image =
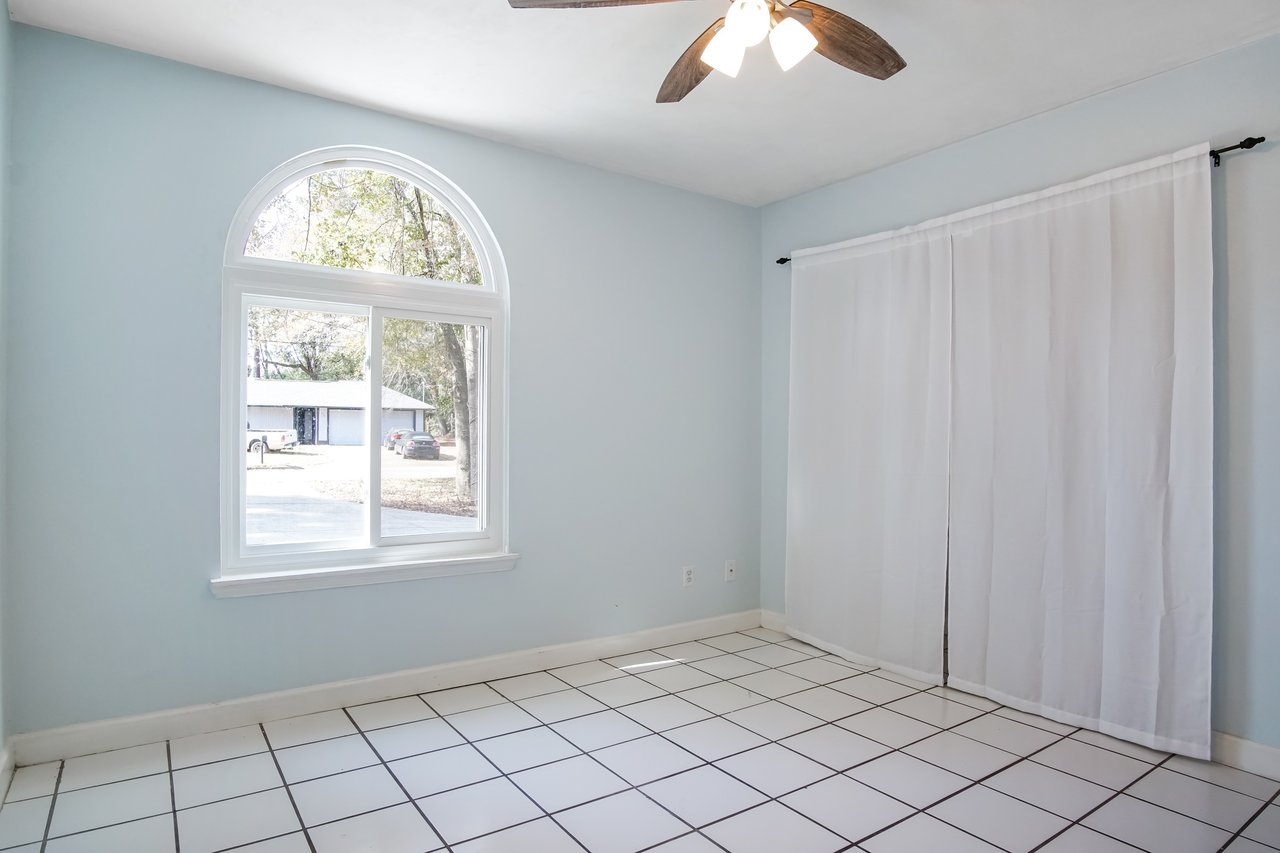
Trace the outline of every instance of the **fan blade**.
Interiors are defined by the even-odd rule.
[[[790,4],[791,8],[812,11],[813,19],[807,25],[818,39],[816,52],[834,62],[857,72],[882,80],[891,77],[906,66],[905,61],[882,37],[866,26],[838,12],[807,0],[795,0]]]
[[[645,5],[672,2],[676,2],[680,0],[509,0],[510,6],[517,9],[540,8],[589,8],[634,5]]]
[[[656,103],[673,103],[681,100],[707,77],[713,69],[700,60],[701,55],[719,27],[725,23],[722,17],[715,22],[691,44],[671,68],[662,85],[656,99]]]

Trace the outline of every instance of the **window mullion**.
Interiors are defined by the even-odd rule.
[[[368,493],[366,498],[369,545],[376,547],[381,543],[381,437],[380,432],[383,376],[382,365],[382,342],[383,310],[373,307],[370,312],[366,350],[368,362],[366,372],[369,388],[366,416],[366,436],[368,467]]]

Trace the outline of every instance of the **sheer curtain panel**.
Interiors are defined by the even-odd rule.
[[[787,529],[787,625],[793,635],[854,660],[877,664],[932,683],[941,683],[946,547],[950,326],[950,249],[945,230],[922,229],[851,243],[833,251],[796,252],[793,262]]]
[[[952,219],[954,292],[949,637],[951,685],[1018,708],[1157,748],[1208,758],[1212,584],[1212,277],[1209,160],[1204,146]]]

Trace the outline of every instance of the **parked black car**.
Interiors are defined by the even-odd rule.
[[[429,433],[415,432],[417,433],[407,433],[396,442],[395,451],[407,459],[416,458],[440,459],[440,449],[438,441]]]
[[[395,449],[399,440],[413,432],[413,430],[408,428],[397,428],[389,431],[384,438],[383,444],[386,449]]]

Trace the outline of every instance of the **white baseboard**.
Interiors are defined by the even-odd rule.
[[[786,617],[784,613],[768,610],[761,610],[761,626],[772,630],[785,632],[786,622]]]
[[[347,706],[444,689],[680,643],[761,626],[761,611],[751,610],[681,624],[397,672],[145,714],[16,735],[11,738],[2,755],[8,767],[28,765],[189,736]],[[5,773],[0,784],[7,785],[12,773]]]
[[[1280,748],[1264,745],[1220,732],[1213,732],[1211,744],[1212,759],[1216,762],[1272,779],[1280,780]]]
[[[14,775],[15,765],[12,739],[8,739],[0,749],[0,803],[6,798]]]

